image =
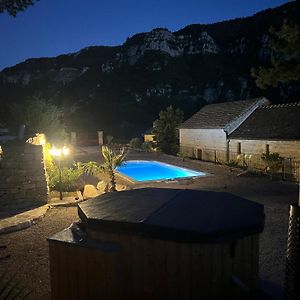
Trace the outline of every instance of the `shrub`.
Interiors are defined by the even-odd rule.
[[[230,167],[237,167],[239,165],[238,161],[232,159],[230,160],[226,163],[224,164]]]
[[[141,146],[142,144],[140,139],[136,137],[137,138],[132,138],[129,142],[129,146],[134,149],[138,149],[142,147]]]
[[[264,162],[266,166],[266,171],[271,174],[270,175],[272,178],[272,175],[279,171],[281,169],[282,165],[283,158],[281,157],[280,157],[279,153],[275,153],[277,152],[273,153],[263,153],[261,157],[261,158]]]
[[[186,153],[182,152],[178,152],[177,155],[178,157],[182,158],[183,161],[188,157]]]
[[[142,150],[144,150],[146,152],[152,152],[154,150],[153,145],[153,143],[151,142],[144,142],[141,146]]]
[[[81,164],[82,163],[77,163],[70,167],[61,167],[61,180],[60,182],[59,170],[58,166],[57,166],[53,164],[51,168],[48,171],[49,182],[49,186],[50,190],[55,190],[67,192],[75,191],[83,189],[84,184],[82,180],[81,181],[81,176],[83,173],[83,168]]]

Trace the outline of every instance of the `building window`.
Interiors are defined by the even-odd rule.
[[[237,154],[241,154],[241,144],[239,141],[237,144]]]
[[[266,153],[268,156],[270,152],[269,149],[269,144],[266,144]]]

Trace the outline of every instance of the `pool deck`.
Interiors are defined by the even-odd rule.
[[[127,158],[129,160],[155,160],[198,171],[208,173],[212,176],[174,180],[170,180],[155,182],[134,182],[126,181],[126,178],[118,176],[117,180],[120,184],[124,184],[133,189],[147,187],[173,188],[180,189],[194,189],[227,192],[255,201],[264,205],[266,214],[265,229],[260,238],[260,270],[261,278],[268,284],[271,282],[282,286],[284,281],[285,255],[287,240],[287,235],[289,211],[289,204],[297,201],[298,193],[298,187],[295,183],[279,180],[271,180],[265,176],[252,176],[248,174],[244,174],[243,170],[222,165],[218,165],[208,162],[187,159],[183,161],[181,158],[162,154],[138,152],[134,151],[129,151]],[[84,158],[88,160],[99,160],[99,151],[95,153],[91,153]]]
[[[265,229],[260,238],[260,277],[267,291],[272,291],[273,299],[284,299],[280,296],[283,289],[279,287],[283,285],[285,262],[285,255],[287,239],[289,204],[296,201],[298,196],[298,188],[296,184],[279,180],[271,180],[264,176],[239,176],[242,170],[216,164],[192,160],[183,161],[179,158],[160,154],[130,151],[127,159],[135,159],[156,160],[192,169],[207,172],[212,176],[171,181],[139,183],[129,182],[123,178],[117,177],[118,184],[123,183],[133,189],[147,186],[182,189],[194,189],[229,192],[249,199],[264,204],[266,217]],[[73,222],[78,221],[77,207],[59,207],[49,209],[43,218],[35,225],[21,231],[0,235],[0,245],[7,245],[7,249],[0,249],[0,257],[9,254],[10,258],[0,260],[0,269],[8,269],[11,274],[15,274],[29,287],[33,289],[34,299],[50,299],[49,254],[46,238],[68,227]],[[89,161],[94,160],[100,162],[100,147],[90,147],[79,149],[74,157],[78,161]],[[86,176],[86,183],[96,185],[98,181],[96,178]],[[24,252],[29,254],[24,256]]]

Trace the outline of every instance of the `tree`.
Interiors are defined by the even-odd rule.
[[[62,111],[55,105],[41,98],[35,97],[34,99],[13,105],[10,112],[12,116],[15,125],[25,124],[28,130],[34,133],[44,133],[50,140],[57,139],[62,140],[64,133],[64,128],[61,121],[62,115]]]
[[[99,165],[95,162],[91,162],[85,163],[84,162],[83,167],[86,173],[91,175],[98,176],[102,174],[107,174],[109,178],[110,184],[110,186],[109,191],[112,192],[116,191],[116,187],[115,170],[118,166],[120,166],[125,159],[127,154],[124,148],[119,152],[118,153],[106,146],[102,146],[102,150],[103,164]]]
[[[252,69],[251,72],[252,76],[256,78],[256,82],[257,86],[263,89],[269,86],[276,87],[280,83],[286,83],[292,81],[296,81],[300,79],[300,27],[298,24],[291,22],[285,20],[280,30],[275,32],[274,28],[270,28],[270,35],[271,35],[269,43],[270,48],[275,52],[271,60],[271,68],[264,68]]]
[[[14,17],[16,17],[16,16],[19,11],[23,11],[29,6],[33,5],[34,0],[0,0],[0,13],[7,11],[8,14]]]
[[[179,109],[175,109],[170,105],[166,110],[159,113],[159,119],[155,120],[153,126],[153,132],[156,137],[156,141],[158,149],[167,154],[171,154],[175,155],[178,151],[178,130],[177,128],[183,120],[183,112]]]

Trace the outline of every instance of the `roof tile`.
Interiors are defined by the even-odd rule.
[[[291,104],[282,104],[276,105],[262,106],[258,108],[234,131],[229,136],[229,138],[244,139],[252,139],[275,140],[300,140],[300,103],[293,103]]]
[[[179,128],[184,129],[211,129],[224,128],[233,121],[264,98],[254,98],[246,100],[238,101],[228,102],[213,104],[204,106],[204,107],[190,118],[180,125]]]

